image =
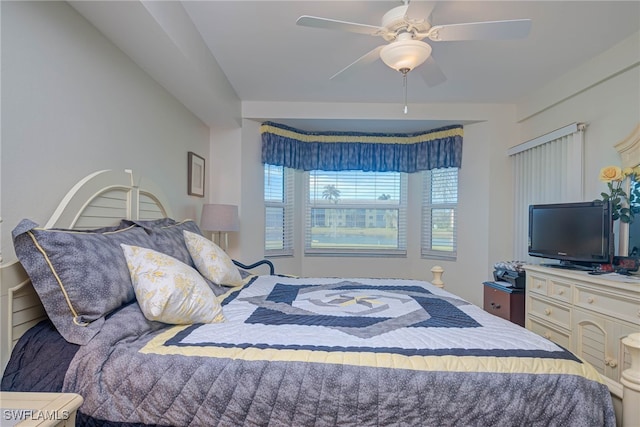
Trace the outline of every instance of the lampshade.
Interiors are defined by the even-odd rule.
[[[227,232],[230,231],[238,231],[239,225],[238,207],[234,205],[218,204],[205,204],[202,209],[201,222],[201,229],[209,231]]]
[[[380,56],[383,62],[390,67],[398,71],[404,70],[409,71],[425,62],[431,54],[432,49],[430,45],[422,41],[410,39],[400,39],[396,41],[384,46],[380,52]]]

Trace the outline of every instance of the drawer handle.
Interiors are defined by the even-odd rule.
[[[606,358],[605,359],[605,363],[606,365],[611,367],[612,368],[616,368],[617,366],[617,362],[615,359],[608,357]]]
[[[550,308],[546,308],[544,311],[547,316],[551,315],[552,311]]]
[[[551,334],[549,332],[545,332],[544,337],[547,339],[551,339]]]
[[[587,298],[587,302],[590,304],[591,304],[595,301],[593,297],[592,298],[591,296]]]
[[[541,288],[541,284],[537,283],[539,284],[536,284],[536,288],[539,288],[537,289]]]
[[[501,305],[500,307],[500,304],[496,304],[493,302],[490,303],[490,304],[492,308],[498,310],[496,309],[500,309]]]
[[[564,295],[564,290],[559,290],[558,293],[558,295]]]

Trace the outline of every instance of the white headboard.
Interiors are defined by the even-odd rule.
[[[117,225],[121,219],[148,220],[173,216],[170,208],[162,191],[150,180],[135,177],[131,170],[118,171],[112,170],[103,170],[91,174],[81,180],[67,193],[50,218],[43,227],[47,228],[88,229]],[[46,318],[46,313],[22,266],[17,261],[0,268],[0,314],[0,367],[4,370],[13,347],[22,334],[38,322]]]

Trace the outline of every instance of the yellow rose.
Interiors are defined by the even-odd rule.
[[[624,177],[626,177],[634,173],[634,172],[633,168],[629,167],[627,167],[622,170],[623,176]]]
[[[599,179],[604,182],[618,181],[623,180],[624,176],[621,168],[617,166],[608,166],[601,169],[600,172]]]
[[[635,166],[637,167],[633,168],[633,173],[635,177],[635,181],[636,181],[640,180],[640,166]]]

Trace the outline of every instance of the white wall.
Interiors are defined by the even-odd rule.
[[[599,198],[602,191],[606,191],[606,184],[599,181],[598,175],[601,168],[608,165],[620,165],[621,161],[614,145],[629,136],[640,122],[640,31],[582,66],[575,69],[523,100],[518,106],[518,114],[521,118],[518,127],[520,143],[575,122],[587,123],[584,139],[584,191],[583,200],[587,201]]]
[[[15,259],[9,233],[22,218],[29,218],[41,224],[47,220],[66,192],[81,178],[96,170],[129,168],[159,184],[165,191],[177,218],[198,218],[202,199],[186,196],[187,152],[191,151],[208,158],[210,141],[209,128],[162,88],[65,2],[4,2],[0,4],[2,23],[1,53],[2,57],[2,153],[0,166],[3,228],[1,242],[2,253],[5,263]]]
[[[587,124],[585,135],[585,165],[584,200],[590,200],[599,197],[600,192],[606,189],[605,185],[598,180],[598,174],[601,167],[612,164],[620,164],[620,158],[613,146],[627,137],[640,122],[640,31],[607,51],[568,73],[525,99],[517,106],[520,119],[518,127],[520,142],[534,138],[574,122],[582,122]]]

